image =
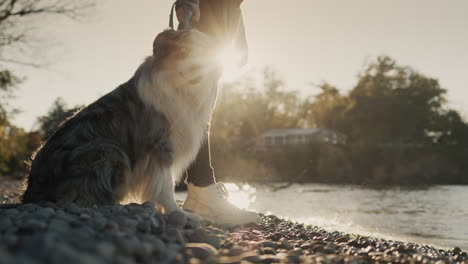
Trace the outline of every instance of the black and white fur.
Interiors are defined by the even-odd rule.
[[[28,179],[28,186],[23,198],[23,202],[57,201],[68,201],[83,206],[114,204],[129,198],[153,202],[160,205],[167,212],[171,212],[179,208],[174,201],[173,192],[173,181],[179,179],[182,172],[195,158],[207,128],[216,99],[221,70],[212,51],[210,37],[196,30],[188,32],[178,32],[170,30],[159,34],[154,43],[154,54],[142,64],[131,79],[66,121],[37,153],[31,165],[31,169]]]

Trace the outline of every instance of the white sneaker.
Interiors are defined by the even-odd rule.
[[[259,215],[255,212],[240,209],[227,201],[228,193],[223,183],[217,183],[204,187],[198,187],[190,183],[188,185],[188,195],[183,205],[183,209],[189,210],[207,220],[215,222],[219,224],[236,225],[242,225],[252,223],[259,223],[261,219]]]

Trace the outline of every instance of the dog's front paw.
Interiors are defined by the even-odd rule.
[[[169,214],[168,217],[168,224],[171,225],[182,227],[189,226],[187,227],[193,228],[200,227],[201,225],[201,221],[202,219],[197,215],[193,213],[184,211],[182,210],[175,210]]]

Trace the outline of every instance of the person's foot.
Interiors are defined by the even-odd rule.
[[[220,224],[235,225],[242,225],[252,223],[259,223],[261,219],[259,215],[255,212],[240,209],[236,207],[227,200],[228,194],[226,189],[223,183],[217,183],[204,187],[198,187],[190,183],[188,185],[188,195],[182,209],[193,211],[192,212],[199,215],[203,218]]]

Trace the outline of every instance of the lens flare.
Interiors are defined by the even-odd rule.
[[[230,183],[226,183],[225,186],[229,193],[229,199],[228,197],[229,202],[233,204],[237,207],[242,209],[246,209],[249,208],[250,204],[254,203],[256,199],[256,189],[252,187],[249,185],[244,185],[239,187],[238,185]]]
[[[240,70],[242,61],[242,53],[232,45],[228,45],[227,47],[222,50],[219,56],[219,59],[223,67],[223,74],[222,79],[225,81],[232,81],[236,79],[240,74]]]

